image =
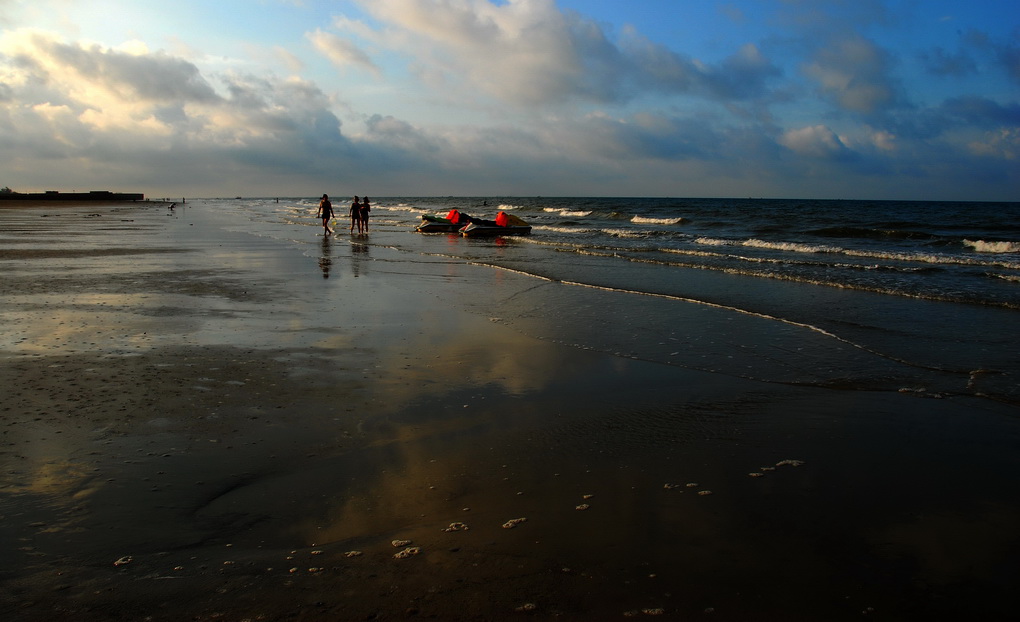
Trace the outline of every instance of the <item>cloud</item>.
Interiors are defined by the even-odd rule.
[[[822,94],[830,98],[845,110],[862,114],[872,114],[891,107],[895,102],[895,86],[889,75],[890,59],[884,51],[872,42],[858,35],[835,40],[818,50],[813,59],[804,69],[805,73],[817,82]]]
[[[602,104],[624,103],[647,94],[693,95],[709,98],[739,100],[763,94],[767,80],[782,74],[753,44],[747,44],[717,67],[686,57],[642,36],[632,28],[624,28],[619,42],[610,39],[601,25],[579,14],[560,11],[552,0],[512,0],[499,4],[483,0],[454,0],[426,5],[412,0],[373,0],[361,4],[384,27],[373,36],[369,35],[373,44],[401,52],[411,59],[411,71],[437,92],[446,92],[456,99],[475,99],[480,94],[502,103],[525,107],[539,107],[575,102]]]
[[[300,72],[305,68],[305,64],[294,54],[285,48],[278,46],[274,46],[272,51],[284,64],[291,72],[296,74]]]
[[[926,70],[935,75],[957,77],[982,74],[982,63],[1001,71],[1014,82],[1020,83],[1020,30],[1014,30],[1010,38],[1005,40],[996,40],[987,33],[976,29],[971,29],[961,33],[959,49],[955,53],[948,52],[940,46],[930,50],[919,52],[919,57]]]
[[[947,99],[937,110],[944,115],[942,125],[945,126],[945,116],[953,119],[956,124],[977,127],[992,127],[1003,126],[1020,127],[1020,103],[1015,102],[1005,105],[1000,104],[987,98],[976,96],[964,96]]]
[[[826,159],[844,159],[851,154],[842,140],[829,128],[822,124],[798,129],[788,130],[778,139],[779,143],[801,156]]]
[[[350,157],[350,145],[329,100],[316,85],[296,78],[287,79],[238,73],[223,74],[215,84],[206,79],[194,64],[159,53],[128,53],[100,46],[65,43],[54,35],[35,31],[5,33],[0,39],[0,93],[5,101],[0,109],[0,156],[25,170],[27,178],[53,174],[55,162],[65,160],[81,163],[62,172],[62,181],[77,186],[74,178],[95,179],[101,170],[118,178],[151,179],[167,176],[171,168],[187,172],[196,184],[223,178],[224,172],[278,165],[305,175],[323,171]]]
[[[973,58],[967,53],[961,50],[951,54],[939,46],[929,51],[920,53],[920,59],[925,68],[929,73],[939,76],[945,76],[960,77],[976,73],[977,65]]]
[[[380,70],[366,53],[361,50],[351,41],[320,30],[316,30],[306,36],[315,48],[339,68],[345,68],[350,66],[359,67],[375,74],[379,74]]]
[[[874,41],[852,29],[886,19],[876,2],[783,2],[782,7],[808,15],[797,27],[697,58],[689,42],[654,40],[634,27],[609,25],[558,7],[552,0],[360,0],[361,14],[335,16],[326,26],[301,29],[309,45],[239,44],[215,56],[165,39],[178,53],[151,50],[139,40],[105,46],[29,29],[0,30],[0,161],[5,185],[48,184],[57,175],[65,186],[140,184],[146,192],[186,185],[188,196],[322,191],[369,178],[379,194],[573,194],[821,194],[831,186],[847,197],[858,193],[933,196],[935,186],[961,196],[977,174],[997,196],[1015,196],[1020,108],[1006,78],[1017,57],[1017,40],[997,40],[979,30],[964,32],[956,46],[904,52],[880,46],[881,28],[873,27]],[[907,103],[900,81],[913,66],[899,58],[922,59],[927,70],[948,77],[920,103]],[[320,58],[348,73],[338,91],[335,73]],[[849,18],[842,24],[825,11],[838,9]],[[763,14],[745,15],[748,27]]]
[[[217,99],[215,92],[201,76],[196,66],[188,62],[161,54],[149,54],[136,48],[134,53],[113,50],[96,45],[89,46],[66,44],[40,34],[32,34],[30,38],[35,60],[48,70],[58,72],[67,78],[76,78],[122,97],[152,101],[188,101],[209,102]]]

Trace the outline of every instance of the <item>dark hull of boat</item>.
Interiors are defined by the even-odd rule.
[[[464,225],[430,222],[427,221],[422,223],[415,228],[415,232],[426,233],[455,233],[461,229]]]
[[[493,237],[500,236],[529,235],[532,229],[531,225],[515,226],[481,225],[473,223],[461,230],[461,235],[467,237]]]

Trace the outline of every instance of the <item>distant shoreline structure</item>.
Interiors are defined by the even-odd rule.
[[[0,201],[73,201],[77,202],[142,201],[146,200],[143,193],[126,193],[106,191],[70,192],[49,191],[34,193],[22,193],[7,190],[0,193]]]

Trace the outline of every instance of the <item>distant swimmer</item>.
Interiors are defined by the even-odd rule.
[[[318,216],[322,219],[322,223],[324,230],[324,236],[333,232],[328,227],[329,220],[333,215],[332,206],[327,194],[323,194],[318,209]]]

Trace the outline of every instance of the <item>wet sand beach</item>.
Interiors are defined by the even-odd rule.
[[[1003,619],[1011,610],[1020,557],[1019,420],[1016,403],[958,395],[946,398],[896,390],[842,390],[782,381],[764,382],[734,369],[769,366],[755,318],[726,317],[724,309],[698,308],[681,318],[693,335],[724,322],[749,353],[692,368],[574,346],[569,336],[585,324],[556,325],[557,309],[586,312],[630,307],[629,298],[441,258],[415,258],[343,235],[326,239],[314,218],[292,231],[301,246],[248,234],[227,216],[198,201],[170,212],[163,206],[71,206],[48,209],[0,207],[0,615],[6,620],[609,620],[629,617],[714,620]],[[789,336],[790,350],[810,346],[813,357],[833,368],[859,354]],[[689,360],[715,355],[693,338],[683,346]],[[622,321],[620,335],[657,340]],[[681,313],[661,305],[648,312]]]

